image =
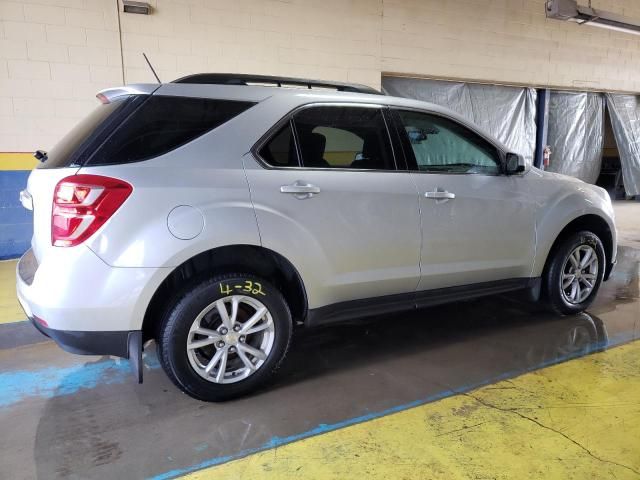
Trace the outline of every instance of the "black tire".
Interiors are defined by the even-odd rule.
[[[239,273],[216,276],[197,283],[187,290],[178,302],[168,309],[160,328],[158,342],[158,356],[163,369],[175,385],[190,396],[203,401],[224,401],[244,395],[255,390],[264,384],[280,366],[287,353],[292,333],[292,321],[289,308],[280,291],[267,281],[252,275]],[[273,342],[270,352],[259,368],[247,377],[234,383],[216,383],[201,376],[192,365],[187,352],[187,343],[190,329],[195,320],[204,309],[216,301],[234,294],[242,295],[259,301],[267,308],[273,321]],[[211,346],[212,351],[216,353],[217,347]],[[212,315],[219,315],[214,308]],[[230,359],[234,354],[229,354]]]
[[[552,252],[543,276],[544,300],[553,311],[560,314],[574,314],[584,311],[593,301],[603,280],[605,268],[605,253],[603,245],[598,236],[589,231],[580,231],[567,236]],[[567,294],[563,292],[561,280],[569,261],[569,255],[579,246],[589,246],[595,251],[597,258],[597,273],[593,287],[588,296],[578,303],[569,301]]]

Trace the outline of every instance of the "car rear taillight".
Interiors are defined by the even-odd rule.
[[[61,180],[55,187],[53,202],[51,236],[53,246],[68,247],[77,245],[83,242],[99,229],[120,207],[132,192],[133,188],[129,183],[115,178],[93,175],[85,175],[81,174],[67,177]]]

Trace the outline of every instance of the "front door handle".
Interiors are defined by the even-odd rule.
[[[431,199],[435,199],[437,205],[448,201],[455,198],[455,194],[440,188],[438,188],[434,191],[429,191],[425,193],[425,197]]]
[[[453,199],[455,198],[455,194],[447,191],[443,191],[437,190],[435,191],[430,191],[425,193],[425,197],[427,198],[434,199]]]
[[[297,181],[292,184],[288,185],[284,185],[280,187],[281,193],[293,194],[296,198],[301,199],[309,198],[316,194],[320,193],[320,188],[312,184],[306,183],[302,181]]]

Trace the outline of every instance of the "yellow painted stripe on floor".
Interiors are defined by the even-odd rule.
[[[0,152],[0,171],[5,170],[32,170],[37,165],[38,161],[34,158],[32,153],[12,152]]]
[[[26,320],[25,315],[16,298],[16,279],[15,274],[17,261],[12,260],[10,261],[0,261],[0,324]]]
[[[221,465],[187,475],[190,480],[217,479],[324,479],[497,479],[640,479],[640,341],[617,348],[547,368],[470,392],[269,450]]]

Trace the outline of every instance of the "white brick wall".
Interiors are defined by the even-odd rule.
[[[146,52],[164,81],[188,74],[206,71],[273,74],[357,82],[379,87],[382,71],[431,77],[640,92],[640,37],[548,20],[544,16],[544,0],[225,0],[149,0],[155,10],[149,16],[121,14],[121,33],[115,0],[0,0],[0,151],[31,151],[37,148],[48,148],[96,103],[93,96],[100,89],[122,83],[123,75],[127,83],[154,81],[140,53]],[[593,0],[593,6],[640,19],[640,2],[636,0]]]
[[[382,0],[276,1],[264,0],[215,1],[207,0],[180,2],[174,0],[151,0],[155,12],[150,16],[122,15],[122,23],[125,75],[128,81],[153,81],[141,55],[144,50],[156,68],[161,79],[173,79],[193,72],[210,71],[302,76],[345,81],[356,80],[380,86],[380,53]]]
[[[640,37],[577,24],[545,19],[543,0],[460,0],[453,1],[416,0],[385,0],[382,43],[382,71],[447,78],[469,79],[567,88],[583,88],[640,92],[640,63],[637,56],[640,51]],[[640,3],[636,0],[592,0],[592,6],[628,16],[640,20]],[[579,0],[579,4],[586,5],[588,0]]]
[[[49,148],[97,103],[92,98],[98,90],[122,82],[122,75],[116,3],[111,0],[0,0],[0,151],[32,151],[38,148]]]

